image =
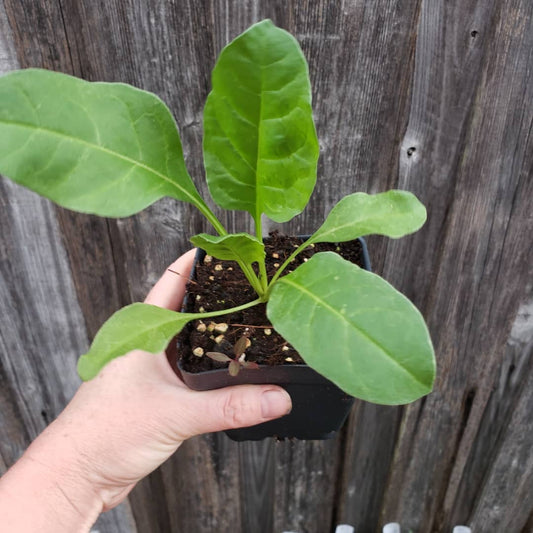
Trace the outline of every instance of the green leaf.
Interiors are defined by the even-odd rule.
[[[346,196],[333,207],[322,226],[311,236],[310,242],[341,242],[353,240],[364,235],[375,234],[383,235],[393,238],[398,238],[418,230],[426,222],[426,210],[423,204],[410,192],[398,190],[391,190],[386,192],[373,195],[362,193],[356,193]]]
[[[78,373],[84,381],[91,379],[109,362],[113,359],[136,349],[140,349],[153,353],[157,353],[165,349],[170,341],[193,316],[189,314],[177,312],[144,303],[135,303],[125,307],[113,314],[97,333],[88,353],[81,356],[78,362]]]
[[[194,236],[190,239],[193,245],[206,251],[207,254],[222,260],[230,260],[241,261],[247,264],[263,261],[265,254],[263,243],[256,238],[246,233],[241,233],[222,236],[214,236],[203,233]]]
[[[420,313],[409,300],[381,278],[350,263],[332,252],[318,253],[290,274],[279,279],[273,288],[266,312],[276,330],[295,347],[307,364],[353,396],[379,404],[404,404],[415,400],[431,391],[435,375],[435,359],[429,333]]]
[[[318,153],[318,143],[312,116],[311,93],[307,63],[297,42],[288,32],[276,27],[269,19],[254,25],[224,48],[212,73],[212,90],[208,97],[204,111],[204,158],[209,189],[216,203],[227,209],[248,211],[258,223],[261,213],[278,222],[284,222],[301,212],[307,203],[315,184]]]
[[[165,195],[199,205],[204,204],[186,170],[179,135],[174,121],[166,105],[156,96],[128,85],[116,83],[91,83],[64,74],[38,69],[15,71],[0,78],[0,173],[69,209],[106,216],[117,217],[132,215]]]

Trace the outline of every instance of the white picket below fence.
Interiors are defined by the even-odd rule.
[[[388,523],[382,528],[382,533],[401,533],[401,527],[399,523]],[[356,533],[354,526],[343,524],[336,527],[335,533]],[[472,529],[466,526],[458,525],[453,528],[453,533],[472,533]],[[282,533],[299,533],[292,531],[286,531]]]

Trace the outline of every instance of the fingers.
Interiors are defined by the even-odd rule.
[[[203,392],[183,391],[187,396],[179,405],[179,412],[175,419],[180,421],[179,434],[185,438],[205,433],[255,425],[289,414],[292,406],[290,397],[284,389],[271,385],[243,385]],[[156,284],[145,299],[146,303],[174,310],[180,309],[185,292],[185,288],[192,266],[195,250],[190,250],[173,263]]]
[[[188,437],[205,433],[250,426],[284,416],[290,412],[292,405],[290,396],[283,388],[271,385],[241,385],[211,391],[193,392],[188,404],[196,415],[182,417],[182,421],[188,420],[187,427],[180,428]]]
[[[181,306],[185,291],[186,284],[189,278],[196,250],[192,249],[187,252],[179,258],[171,265],[168,268],[151,290],[145,300],[146,303],[173,310],[179,310]]]

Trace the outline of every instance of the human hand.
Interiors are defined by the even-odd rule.
[[[58,476],[61,490],[80,516],[110,509],[122,501],[138,481],[155,469],[176,451],[183,441],[190,437],[204,433],[258,424],[287,414],[291,407],[290,397],[282,388],[271,385],[244,385],[204,392],[192,391],[185,386],[172,370],[164,353],[154,355],[141,351],[134,351],[109,363],[94,379],[82,385],[64,411],[33,443],[22,458],[22,471],[40,470],[44,476]],[[180,308],[194,255],[193,249],[176,261],[170,268],[180,276],[167,270],[146,298],[147,303],[176,310]]]

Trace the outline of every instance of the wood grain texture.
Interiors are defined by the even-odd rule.
[[[345,433],[341,432],[333,439],[328,441],[304,441],[284,442],[276,444],[276,484],[274,496],[274,528],[266,531],[276,532],[288,530],[303,533],[310,533],[329,530],[333,527],[335,510],[338,498],[338,478],[342,470],[341,457],[341,448]]]
[[[507,344],[498,374],[498,380],[489,400],[468,460],[466,473],[461,480],[460,492],[454,501],[453,511],[457,519],[471,518],[472,528],[482,531],[492,528],[503,531],[531,531],[531,514],[533,507],[533,466],[531,444],[531,436],[533,432],[533,356],[533,286],[525,303],[521,305]],[[514,513],[505,513],[504,509],[514,509]]]
[[[405,411],[382,513],[383,521],[392,516],[415,530],[444,531],[451,528],[454,505],[464,506],[457,494],[459,485],[473,483],[468,477],[481,475],[467,468],[474,445],[478,455],[487,453],[491,442],[477,440],[486,433],[495,434],[504,431],[508,420],[485,416],[489,399],[500,378],[500,370],[510,327],[531,275],[531,201],[531,143],[532,107],[522,104],[530,100],[531,35],[531,4],[524,2],[497,3],[488,13],[463,13],[465,2],[452,9],[449,2],[443,2],[441,9],[422,10],[422,27],[428,30],[420,35],[420,62],[425,58],[437,27],[454,38],[443,39],[444,53],[448,60],[435,62],[433,54],[415,68],[414,101],[418,90],[417,81],[440,65],[445,88],[452,73],[462,73],[463,80],[455,91],[457,108],[469,110],[462,135],[453,134],[439,121],[448,121],[455,108],[441,103],[425,114],[428,132],[432,132],[434,147],[424,165],[424,179],[436,178],[433,183],[441,189],[434,197],[440,204],[444,196],[451,195],[442,208],[433,209],[429,202],[430,222],[415,241],[425,237],[438,245],[434,253],[439,263],[422,260],[431,282],[424,290],[424,277],[420,274],[422,293],[412,293],[428,318],[438,354],[439,369],[436,391],[425,400],[408,407]],[[476,65],[460,59],[472,57],[469,48],[478,41],[484,49],[475,80],[470,80]],[[526,506],[517,513],[522,501],[513,507],[500,508],[500,518],[521,515],[523,528],[531,509]],[[456,153],[453,173],[441,174],[441,167],[433,166],[441,149],[443,159]],[[518,399],[522,387],[509,387],[502,401],[502,408]],[[417,175],[416,165],[425,159],[421,150],[419,159],[412,161],[408,174]],[[441,218],[431,240],[433,212]],[[425,138],[420,125],[408,135]],[[468,522],[473,516],[463,512],[460,523]],[[483,475],[487,476],[493,463],[486,463]],[[460,89],[471,96],[462,101]],[[498,454],[512,453],[510,449],[499,449]],[[439,80],[439,96],[446,93]],[[423,257],[425,247],[420,243],[419,256]],[[467,83],[474,83],[474,89],[466,90]],[[527,371],[520,379],[528,380]],[[412,497],[415,491],[422,499]]]
[[[173,458],[136,487],[131,496],[135,526],[126,511],[104,515],[97,531],[233,533],[294,531],[324,533],[338,523],[351,523],[358,532],[376,532],[385,522],[396,521],[418,533],[450,531],[457,522],[473,526],[474,531],[529,532],[533,526],[533,431],[530,414],[533,407],[532,299],[533,97],[533,6],[529,0],[437,0],[315,1],[111,0],[105,2],[50,0],[5,0],[0,11],[0,61],[3,71],[18,65],[52,68],[93,80],[124,81],[158,93],[170,106],[180,127],[187,165],[200,190],[206,195],[201,155],[202,107],[210,87],[210,72],[220,48],[253,22],[268,17],[298,37],[309,63],[317,127],[321,146],[318,184],[307,211],[283,227],[286,232],[312,232],[340,197],[356,190],[376,192],[395,187],[414,191],[428,207],[429,220],[421,232],[399,241],[369,238],[374,268],[414,301],[428,319],[439,360],[435,393],[410,406],[391,408],[357,402],[346,428],[328,442],[234,443],[221,434],[199,437],[187,442]],[[64,211],[7,182],[1,180],[0,241],[0,312],[2,317],[0,375],[0,468],[8,467],[51,416],[55,416],[75,389],[74,362],[101,323],[119,306],[142,298],[169,262],[189,247],[188,236],[210,229],[192,207],[165,199],[129,219],[104,220]],[[230,230],[250,230],[250,220],[240,212],[220,215]],[[11,354],[33,347],[16,363]],[[46,304],[51,298],[57,311],[51,317]]]
[[[127,294],[126,277],[121,270],[121,263],[115,261],[115,256],[120,254],[119,242],[114,245],[109,236],[115,222],[92,216],[81,215],[56,206],[57,217],[71,266],[71,272],[89,336],[92,339],[103,321],[116,310],[129,302]],[[71,31],[79,33],[79,28],[87,27],[85,20],[79,17],[67,18],[59,1],[43,2],[12,2],[7,0],[4,4],[13,35],[18,61],[21,68],[35,67],[51,69],[92,79],[96,77],[93,72],[86,72],[77,52],[76,44],[69,36],[69,28],[67,21],[72,25]],[[94,291],[92,287],[100,287],[104,290]],[[27,31],[28,27],[37,31]]]
[[[239,444],[239,463],[241,494],[240,502],[241,507],[242,530],[247,531],[273,531],[275,498],[273,497],[276,478],[275,473],[275,451],[272,439],[267,439],[262,442],[244,442]],[[246,509],[254,509],[254,513],[249,513]]]
[[[0,226],[2,234],[0,244],[0,472],[4,473],[22,454],[31,441],[61,412],[80,384],[76,371],[76,358],[88,348],[87,331],[75,290],[61,230],[52,204],[24,188],[1,178],[0,183]],[[136,531],[128,503],[100,516],[94,528],[103,533],[131,533]],[[0,74],[18,67],[11,32],[5,12],[0,5]]]

